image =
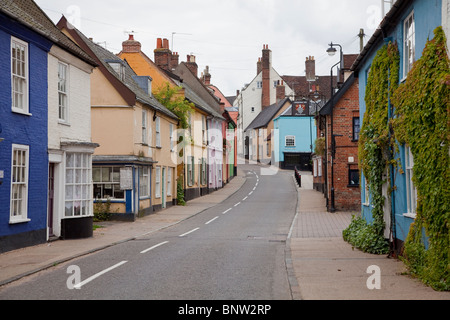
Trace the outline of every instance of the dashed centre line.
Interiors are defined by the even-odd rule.
[[[205,223],[205,225],[207,225],[211,223],[220,217],[216,216],[216,217],[212,219]]]
[[[146,253],[156,248],[165,244],[169,242],[170,241],[167,241],[163,242],[154,246],[151,247],[145,250],[141,251],[142,254]]]
[[[183,237],[200,229],[201,228],[196,228],[183,234],[178,237]]]
[[[240,202],[237,203],[233,206],[236,207],[240,205],[242,203]]]
[[[222,214],[225,214],[231,211],[232,209],[233,208],[229,208],[229,209],[223,212]]]

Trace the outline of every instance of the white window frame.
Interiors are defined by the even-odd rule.
[[[202,116],[202,141],[203,145],[207,145],[207,141],[206,124],[206,118],[203,114]]]
[[[140,199],[149,198],[150,196],[150,176],[151,168],[148,166],[142,166],[144,167],[139,167],[139,195]]]
[[[409,146],[405,146],[405,173],[406,177],[407,199],[407,213],[404,215],[412,218],[416,218],[417,200],[417,190],[414,184],[413,179],[413,175],[414,161],[413,156],[411,150]]]
[[[157,148],[161,148],[161,124],[160,117],[156,117],[155,122],[156,140],[156,146]]]
[[[120,189],[120,171],[121,167],[113,166],[95,166],[92,168],[93,176],[92,174],[93,180],[93,187],[98,186],[96,187],[101,187],[102,196],[98,198],[95,198],[95,200],[125,200],[125,191]],[[106,198],[104,195],[104,189],[112,190],[112,197],[107,196]],[[106,180],[108,181],[103,181],[103,174],[104,170],[108,170],[109,177]],[[123,193],[123,197],[115,197],[116,191]],[[94,179],[95,175],[95,171],[99,170],[99,175],[98,179]],[[97,196],[93,193],[94,197]]]
[[[93,198],[92,167],[92,156],[91,154],[75,152],[67,152],[66,155],[65,188],[65,201],[64,218],[75,218],[93,216],[92,206],[93,202]],[[72,202],[71,214],[68,214],[68,209],[67,204]],[[69,157],[74,156],[73,165],[70,165]],[[76,205],[80,205],[80,211],[77,215]],[[81,171],[79,179],[77,177],[77,171]],[[77,163],[78,156],[80,156],[80,163]],[[71,197],[69,191],[71,186],[72,188]],[[83,214],[83,205],[84,204],[85,211]],[[69,181],[70,174],[71,176],[70,181]]]
[[[10,224],[21,223],[31,221],[28,217],[28,200],[29,178],[29,146],[24,145],[12,144],[11,167],[11,186],[10,209]],[[22,155],[22,162],[19,163],[15,162],[15,155],[19,155],[20,152]],[[18,207],[18,212],[14,209]],[[13,191],[17,190],[17,192]]]
[[[27,115],[31,115],[29,112],[29,48],[28,43],[14,37],[11,37],[11,49],[10,53],[11,61],[11,96],[12,100],[11,105],[13,112],[20,113]],[[13,49],[18,48],[16,47],[20,47],[24,50],[23,59],[25,61],[17,61],[17,55],[15,58],[13,54]],[[17,106],[17,101],[16,96],[16,94],[18,99],[20,95],[22,99],[22,106],[20,107]],[[21,91],[22,92],[16,91],[16,83],[18,86],[20,82],[22,86]],[[21,66],[20,70],[24,72],[17,73],[18,67]],[[24,64],[22,66],[17,62],[21,62]]]
[[[415,60],[415,15],[413,10],[404,21],[403,26],[403,79],[405,79],[410,71]],[[411,34],[408,32],[411,31]],[[410,26],[412,26],[410,30]],[[412,24],[409,23],[412,22]],[[412,62],[411,60],[412,57]]]
[[[155,198],[161,198],[161,167],[157,166],[156,168],[155,166]]]
[[[285,147],[296,147],[296,137],[292,135],[288,135],[290,136],[285,136]],[[288,144],[289,139],[291,142],[292,140],[292,142]]]
[[[172,186],[173,172],[173,168],[169,167],[167,169],[167,196],[171,197],[172,195]]]
[[[148,145],[148,114],[147,110],[143,109],[142,110],[142,144],[147,145]]]
[[[69,66],[64,63],[59,61],[58,64],[58,118],[60,122],[64,123],[68,123],[69,121]],[[65,77],[63,79],[61,76],[61,68],[64,68]],[[64,84],[64,87],[60,85],[63,80]]]
[[[174,124],[170,123],[169,126],[169,131],[170,147],[170,151],[172,152],[176,151],[174,149],[174,141],[173,137],[174,129]]]

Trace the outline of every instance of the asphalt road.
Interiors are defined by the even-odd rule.
[[[39,273],[27,279],[6,287],[0,291],[0,299],[38,300],[42,299],[97,300],[107,299],[136,300],[291,300],[291,295],[285,262],[286,238],[295,215],[296,201],[296,191],[291,172],[281,171],[274,175],[266,175],[258,166],[244,165],[239,168],[246,171],[248,179],[241,189],[224,202],[172,227],[154,233],[98,252]]]

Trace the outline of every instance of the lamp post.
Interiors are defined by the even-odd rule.
[[[331,204],[327,206],[330,212],[336,212],[335,205],[335,201],[334,178],[334,159],[336,151],[336,147],[334,131],[333,126],[333,114],[334,104],[333,97],[334,99],[333,78],[333,68],[340,64],[340,69],[342,69],[343,59],[343,55],[342,46],[338,44],[334,44],[331,42],[327,51],[327,52],[331,57],[335,55],[337,51],[335,47],[339,47],[340,51],[340,58],[339,62],[332,66],[330,70],[331,78],[331,95],[330,99],[331,109],[331,136],[332,142],[331,149],[331,163],[330,161],[331,167]]]

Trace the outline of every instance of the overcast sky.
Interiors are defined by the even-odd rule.
[[[180,62],[185,61],[188,54],[194,54],[199,68],[199,76],[208,64],[212,77],[211,82],[215,85],[227,96],[232,96],[256,76],[256,64],[265,43],[272,51],[272,61],[274,67],[280,75],[305,75],[305,60],[308,55],[316,58],[316,75],[329,75],[331,66],[338,61],[337,57],[329,58],[325,52],[330,42],[342,44],[344,53],[359,53],[359,31],[362,27],[366,33],[365,44],[381,21],[381,0],[173,0],[169,1],[143,0],[34,0],[56,24],[63,14],[88,37],[115,53],[121,50],[123,41],[128,39],[128,32],[134,32],[135,39],[141,42],[143,50],[152,60],[157,38],[167,38],[171,49],[180,54]]]

